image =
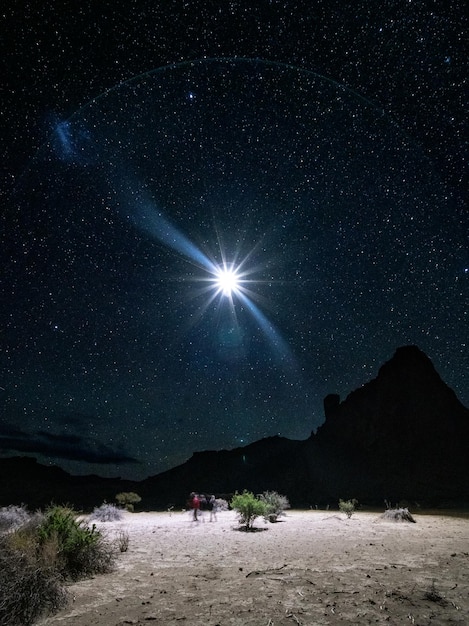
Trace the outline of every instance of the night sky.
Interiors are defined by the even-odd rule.
[[[416,344],[429,356],[445,382],[469,406],[468,307],[469,262],[465,151],[466,20],[463,2],[389,1],[256,2],[130,1],[101,2],[9,2],[2,10],[2,209],[0,223],[0,456],[30,455],[75,473],[142,479],[179,464],[197,450],[234,448],[274,434],[303,440],[323,422],[323,398],[330,392],[346,395],[372,378],[400,345]],[[239,279],[232,289],[218,285],[218,273],[224,267]]]

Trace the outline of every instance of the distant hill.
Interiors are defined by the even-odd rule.
[[[377,377],[353,392],[342,403],[337,395],[331,394],[324,399],[325,423],[305,441],[299,441],[278,437],[267,438],[237,449],[195,453],[186,463],[165,472],[138,482],[89,476],[73,477],[57,467],[44,467],[31,458],[0,459],[0,505],[24,502],[32,508],[51,502],[69,502],[82,509],[92,508],[105,500],[112,501],[118,491],[135,491],[142,496],[142,509],[183,507],[190,491],[228,495],[246,488],[256,493],[273,489],[287,495],[293,507],[336,505],[339,498],[356,498],[362,503],[382,505],[385,499],[393,503],[405,500],[425,506],[469,506],[469,410],[461,404],[454,393],[442,380],[428,357],[414,345],[398,348],[393,357],[381,367]]]
[[[103,478],[95,475],[81,476],[73,476],[58,467],[41,465],[35,458],[27,457],[13,457],[5,459],[0,459],[0,506],[5,506],[11,504],[25,504],[32,510],[46,506],[51,503],[75,505],[80,510],[90,509],[100,505],[103,501],[114,502],[116,494],[122,491],[137,491],[139,482],[125,481],[118,478]]]

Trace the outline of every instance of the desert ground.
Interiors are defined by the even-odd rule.
[[[261,517],[255,521],[257,532],[241,532],[234,511],[218,512],[216,521],[192,521],[190,512],[126,513],[121,521],[96,524],[111,540],[124,531],[129,537],[128,550],[120,554],[114,572],[70,585],[71,602],[65,610],[41,621],[41,626],[114,626],[151,624],[203,626],[272,626],[361,624],[414,624],[418,625],[469,624],[469,515],[415,514],[416,523],[382,521],[378,512],[356,512],[349,520],[343,513],[316,510],[302,511],[290,511],[276,523],[266,523]]]

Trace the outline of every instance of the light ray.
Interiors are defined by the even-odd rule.
[[[183,234],[153,205],[148,200],[139,205],[134,213],[129,217],[137,227],[159,240],[163,244],[181,254],[209,272],[215,274],[218,269],[216,265],[194,244]]]
[[[253,302],[241,291],[239,291],[238,296],[258,323],[260,328],[279,354],[282,360],[292,360],[293,356],[292,352],[288,344],[281,336],[279,332],[275,327]]]

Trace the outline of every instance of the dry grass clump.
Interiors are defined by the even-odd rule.
[[[120,531],[116,539],[116,543],[117,547],[121,553],[123,552],[127,552],[129,546],[130,540],[129,534],[128,533],[124,531]]]
[[[442,606],[446,606],[447,602],[445,598],[436,588],[435,584],[435,580],[433,580],[431,586],[428,590],[424,595],[424,598],[433,602],[441,604]]]

